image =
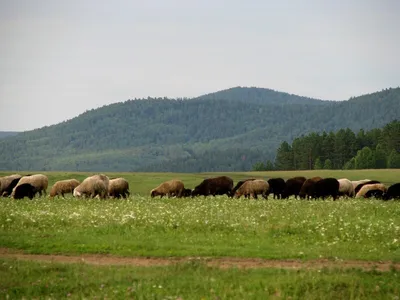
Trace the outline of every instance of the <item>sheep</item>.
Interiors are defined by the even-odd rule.
[[[267,181],[269,183],[270,189],[270,193],[273,193],[273,196],[274,200],[276,198],[281,199],[282,197],[283,191],[285,190],[286,184],[283,178],[272,178]]]
[[[364,197],[364,198],[368,198],[383,199],[384,197],[385,192],[381,190],[377,189],[375,189],[371,190],[367,191],[367,192]]]
[[[253,199],[257,199],[257,195],[261,195],[266,199],[268,198],[269,192],[269,186],[268,181],[256,179],[258,180],[247,181],[237,190],[235,194],[235,198],[239,198],[243,195],[245,196],[250,195],[248,196],[255,198]]]
[[[360,189],[356,195],[356,198],[362,198],[360,197],[366,198],[366,195],[368,191],[376,190],[380,190],[385,193],[387,192],[387,189],[385,185],[380,183],[375,183],[377,184],[371,184],[365,185]]]
[[[352,183],[349,179],[343,178],[338,180],[339,182],[339,195],[347,196],[349,197],[353,197],[355,196],[355,192],[354,187]]]
[[[7,196],[11,194],[13,189],[18,183],[22,176],[18,174],[14,174],[12,175],[11,175],[3,177],[0,178],[0,196]]]
[[[385,200],[396,199],[400,199],[400,183],[396,183],[392,185],[387,189],[387,192],[383,195],[383,199]]]
[[[65,180],[57,181],[51,188],[49,196],[51,197],[60,196],[64,197],[64,194],[73,193],[74,189],[78,186],[79,186],[80,182],[78,180],[74,179],[67,179]]]
[[[251,179],[246,179],[239,181],[231,191],[230,195],[228,196],[232,197],[234,196],[236,192],[245,182],[250,181],[252,181],[256,179],[254,178],[249,178]]]
[[[333,178],[325,178],[316,182],[315,185],[314,193],[313,198],[320,198],[324,199],[328,196],[332,196],[334,201],[335,201],[339,193],[339,183],[337,179]]]
[[[353,185],[354,189],[355,190],[357,186],[366,182],[371,181],[370,179],[362,179],[364,180],[352,181],[351,181]]]
[[[105,185],[107,190],[108,190],[109,185],[109,181],[110,181],[109,177],[103,174],[97,174],[90,177],[92,177],[97,178],[103,181]]]
[[[229,196],[230,195],[233,188],[233,181],[230,177],[224,176],[218,176],[220,177],[210,178],[204,179],[200,184],[196,186],[192,192],[192,197],[201,195],[205,196],[212,195],[212,196],[225,194]]]
[[[355,189],[355,194],[357,194],[362,187],[366,185],[373,184],[377,184],[382,182],[379,181],[374,180],[370,181],[364,182],[358,185],[357,186]]]
[[[99,198],[103,199],[107,198],[108,188],[109,181],[107,176],[103,175],[94,175],[90,177],[88,177],[82,181],[82,183],[75,188],[73,192],[73,196],[78,198],[79,197],[83,196],[87,197],[94,198],[99,195]]]
[[[183,192],[182,197],[191,197],[192,194],[192,190],[190,189],[184,188]]]
[[[32,200],[37,192],[38,192],[38,189],[34,186],[28,183],[23,183],[16,186],[12,193],[12,198],[15,199],[22,199],[26,197],[27,197]]]
[[[284,191],[282,193],[282,198],[287,198],[292,195],[295,195],[295,199],[298,196],[302,186],[306,180],[306,178],[304,177],[295,177],[287,180],[286,183]]]
[[[157,187],[151,190],[150,194],[152,198],[158,196],[161,198],[166,195],[170,197],[174,195],[179,198],[183,196],[184,190],[184,185],[182,181],[180,180],[173,179],[165,182],[161,184]]]
[[[46,196],[46,192],[48,185],[48,179],[46,175],[40,174],[33,174],[35,175],[24,176],[21,178],[16,186],[13,190],[11,195],[12,199],[16,188],[20,185],[25,184],[25,183],[30,184],[35,187],[36,191],[37,194],[38,192],[41,197],[42,195],[42,191]]]
[[[302,199],[306,198],[309,199],[314,193],[315,185],[315,183],[323,179],[320,177],[314,177],[307,179],[303,184],[299,193],[299,197]]]
[[[117,178],[109,180],[108,192],[108,196],[110,197],[119,198],[121,197],[126,198],[130,195],[129,190],[129,184],[127,180],[123,178]]]

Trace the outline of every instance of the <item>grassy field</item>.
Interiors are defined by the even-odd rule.
[[[8,198],[0,198],[0,247],[22,250],[26,253],[61,254],[69,255],[87,253],[110,254],[120,256],[138,256],[177,257],[188,256],[261,258],[270,259],[299,259],[304,260],[326,258],[400,262],[400,201],[388,201],[352,199],[306,201],[302,200],[259,200],[231,199],[225,196],[178,199],[151,199],[148,195],[149,191],[163,181],[180,177],[190,189],[204,178],[220,175],[216,173],[204,174],[147,173],[105,173],[111,177],[125,177],[130,183],[132,195],[128,200],[79,200],[70,196],[65,199],[50,199],[46,197],[16,201]],[[295,271],[271,269],[251,270],[221,270],[195,264],[163,267],[101,267],[82,265],[62,265],[39,262],[26,262],[3,259],[0,263],[0,295],[8,295],[12,298],[49,296],[53,298],[102,296],[107,294],[109,298],[123,298],[127,296],[134,298],[184,299],[247,298],[300,298],[391,299],[400,292],[398,271],[384,273],[355,270],[305,270]],[[380,180],[388,185],[400,181],[400,170],[333,171],[224,173],[236,180],[250,177],[264,178],[279,177],[288,178],[297,175],[360,179],[366,178]],[[55,181],[73,177],[81,180],[91,173],[80,173],[47,172],[51,186]]]
[[[275,259],[286,258],[331,258],[400,261],[400,201],[361,200],[357,199],[333,201],[271,200],[257,200],[231,199],[224,196],[188,199],[152,199],[148,197],[134,196],[127,200],[82,200],[71,198],[50,200],[45,198],[32,201],[28,200],[17,201],[2,198],[0,208],[0,246],[21,249],[34,253],[107,253],[126,256],[224,256],[259,257]]]
[[[399,271],[393,271],[382,273],[375,271],[364,272],[359,270],[299,270],[255,269],[251,270],[233,269],[224,270],[208,267],[198,263],[188,263],[165,267],[91,266],[83,264],[74,264],[70,265],[44,262],[30,262],[5,259],[0,259],[0,298],[5,299],[62,299],[66,298],[71,299],[185,299],[340,299],[397,299],[400,292]]]

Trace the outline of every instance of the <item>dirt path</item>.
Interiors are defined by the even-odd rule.
[[[238,258],[226,257],[222,258],[202,257],[161,258],[151,257],[123,257],[108,255],[86,254],[77,256],[59,255],[49,255],[27,254],[17,250],[5,248],[0,248],[0,258],[13,258],[23,260],[40,261],[66,263],[83,263],[93,265],[118,265],[141,266],[163,266],[193,261],[202,262],[209,266],[214,266],[222,268],[263,268],[308,269],[335,268],[347,269],[352,268],[367,270],[389,271],[393,268],[400,271],[400,263],[396,263],[384,261],[334,260],[322,259],[302,261],[300,260],[270,260],[255,258]]]

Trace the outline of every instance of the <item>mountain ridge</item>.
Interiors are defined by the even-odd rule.
[[[4,170],[54,170],[77,171],[172,171],[176,172],[219,171],[240,171],[249,170],[254,162],[274,158],[276,149],[283,140],[289,140],[312,131],[335,130],[348,127],[353,130],[381,127],[400,115],[400,88],[389,89],[339,102],[315,99],[282,93],[267,89],[237,87],[187,100],[183,99],[153,98],[129,100],[89,110],[67,121],[26,132],[0,140],[0,168]]]

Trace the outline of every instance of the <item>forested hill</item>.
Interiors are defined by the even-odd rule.
[[[298,136],[314,131],[330,131],[348,127],[354,131],[362,128],[366,130],[383,126],[400,115],[400,88],[390,89],[341,102],[317,100],[264,89],[239,87],[191,99],[136,99],[110,105],[88,111],[71,120],[56,125],[21,133],[0,140],[0,169],[5,170],[29,170],[102,171],[169,171],[178,172],[233,171],[250,170],[255,162],[274,158],[276,150],[282,141],[289,141]]]
[[[11,136],[14,136],[18,134],[18,132],[8,131],[0,131],[0,139],[3,138]]]
[[[229,89],[201,96],[194,99],[203,100],[225,100],[242,101],[247,103],[266,104],[266,103],[279,105],[294,104],[323,105],[326,101],[319,100],[290,94],[282,92],[278,92],[270,89],[261,88],[235,87]]]

